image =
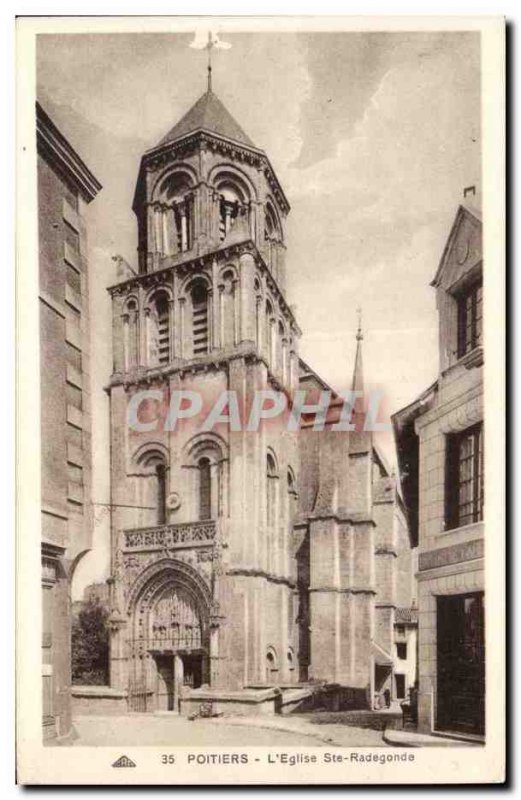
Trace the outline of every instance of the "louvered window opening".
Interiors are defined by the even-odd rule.
[[[194,355],[206,354],[208,350],[208,299],[206,289],[202,286],[196,286],[192,293],[193,315],[193,349]]]
[[[168,364],[169,360],[169,347],[170,343],[169,330],[169,320],[168,305],[165,303],[158,306],[158,360],[160,364]]]

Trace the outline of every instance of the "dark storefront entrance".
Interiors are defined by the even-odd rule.
[[[485,731],[485,656],[483,592],[470,594],[437,597],[437,704],[436,729],[441,730],[483,735]]]

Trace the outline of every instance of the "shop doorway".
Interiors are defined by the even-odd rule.
[[[483,592],[451,596],[438,596],[437,601],[437,702],[436,727],[441,730],[483,735],[485,731],[485,657]]]

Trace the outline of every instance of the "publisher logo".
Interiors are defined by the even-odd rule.
[[[127,767],[136,767],[136,763],[127,756],[123,755],[115,761],[112,765],[112,767],[120,768]]]

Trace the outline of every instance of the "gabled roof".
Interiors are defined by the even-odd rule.
[[[213,133],[249,147],[255,147],[253,143],[216,95],[209,89],[189,110],[160,141],[156,147],[162,146],[168,143],[182,138],[187,135],[196,131],[202,130]]]
[[[452,227],[440,260],[435,276],[430,285],[434,287],[438,286],[442,273],[450,253],[458,232],[462,218],[467,215],[474,223],[482,224],[481,212],[474,206],[467,202],[459,205]]]

